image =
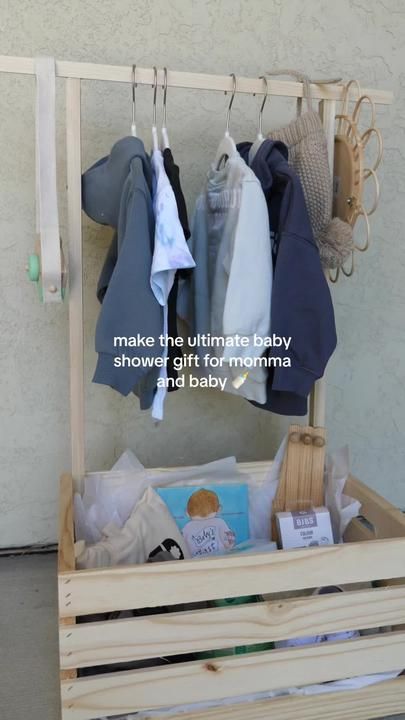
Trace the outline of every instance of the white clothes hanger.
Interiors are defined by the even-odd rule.
[[[264,107],[266,103],[268,96],[268,84],[267,79],[264,75],[259,78],[263,80],[265,87],[265,91],[263,95],[263,100],[259,112],[258,133],[256,139],[253,143],[249,151],[248,159],[250,166],[259,148],[265,139],[262,132],[262,120]]]
[[[155,151],[159,150],[159,146],[157,126],[157,113],[156,109],[157,95],[157,70],[156,66],[153,66],[154,75],[153,92],[153,107],[152,130],[152,150]]]
[[[136,100],[135,91],[137,86],[136,81],[136,66],[134,63],[132,66],[132,115],[131,132],[131,136],[137,137],[136,122],[135,117],[136,119]]]
[[[167,128],[167,82],[168,84],[167,77],[167,69],[168,68],[164,67],[163,72],[164,72],[163,95],[163,122],[161,130],[162,140],[162,149],[169,149],[170,145]]]
[[[235,143],[229,132],[229,127],[231,110],[236,92],[236,77],[233,72],[231,76],[233,80],[233,84],[232,95],[227,110],[226,129],[223,137],[218,146],[214,162],[214,167],[218,170],[220,168],[222,161],[227,159],[238,152]]]

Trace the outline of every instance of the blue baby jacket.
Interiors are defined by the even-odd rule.
[[[155,358],[162,355],[162,349],[157,341],[153,346],[125,347],[114,346],[114,337],[150,337],[157,339],[163,328],[162,308],[157,301],[150,287],[150,275],[154,243],[154,218],[152,202],[152,172],[150,160],[140,139],[126,136],[114,145],[109,156],[103,158],[82,175],[82,205],[86,214],[98,223],[114,227],[116,231],[99,279],[97,294],[102,305],[96,328],[96,348],[98,359],[93,381],[110,386],[125,396],[134,390],[140,395],[141,407],[149,407],[159,371],[156,367],[115,367],[114,357],[123,353],[130,358]]]

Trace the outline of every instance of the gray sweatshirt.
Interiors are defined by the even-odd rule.
[[[152,203],[152,170],[142,142],[138,138],[126,137],[116,143],[108,156],[99,161],[82,175],[82,202],[84,211],[96,222],[113,227],[116,231],[100,277],[97,293],[102,305],[96,328],[96,348],[98,359],[93,382],[108,385],[126,396],[135,388],[141,399],[141,407],[149,407],[160,369],[155,367],[115,367],[114,358],[124,353],[130,358],[148,358],[153,359],[162,355],[162,349],[157,341],[152,347],[114,347],[114,337],[134,337],[138,334],[145,337],[157,338],[162,331],[163,325],[162,309],[151,290],[150,279],[154,239],[154,217]]]

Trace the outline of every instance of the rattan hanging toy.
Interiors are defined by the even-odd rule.
[[[376,171],[381,162],[383,151],[383,144],[381,132],[375,125],[376,116],[374,103],[368,95],[362,93],[359,83],[355,80],[351,80],[345,87],[341,114],[336,115],[337,125],[337,131],[334,144],[334,189],[333,214],[354,228],[359,218],[364,218],[366,235],[363,243],[354,242],[354,248],[351,255],[349,268],[343,265],[330,275],[331,282],[337,282],[341,268],[344,275],[348,277],[354,273],[354,251],[364,252],[369,248],[370,228],[369,218],[375,211],[378,204],[380,192]],[[375,161],[371,167],[365,167],[365,149],[370,140],[374,136],[377,143],[377,153]],[[359,127],[360,117],[365,104],[369,104],[371,115],[370,126],[362,133]],[[364,195],[367,179],[373,183],[373,201],[369,208],[365,208]],[[349,95],[352,85],[356,86],[358,93],[358,97],[351,115],[348,114]]]

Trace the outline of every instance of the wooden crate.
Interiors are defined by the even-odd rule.
[[[90,720],[98,717],[234,697],[238,695],[324,682],[366,674],[397,670],[405,666],[405,631],[396,629],[405,622],[405,575],[405,520],[401,512],[353,477],[349,479],[345,490],[362,502],[362,513],[372,527],[353,520],[347,532],[348,543],[344,545],[197,560],[75,571],[73,538],[72,478],[64,474],[61,481],[59,572],[59,599],[62,720]],[[405,712],[405,676],[360,690],[305,697],[285,697],[240,705],[231,705],[175,716],[184,720],[257,720],[270,717],[280,720],[304,720],[354,718],[358,720]],[[388,631],[345,641],[192,661],[77,678],[77,669],[115,663],[218,649],[352,629],[374,629],[382,627]],[[270,599],[262,603],[160,614],[76,625],[75,618],[95,613],[195,602],[244,595],[281,593],[301,590],[301,596],[285,599]],[[387,585],[324,596],[308,596],[308,589],[330,584],[362,583],[376,580]],[[260,481],[269,463],[242,464],[241,468]]]

